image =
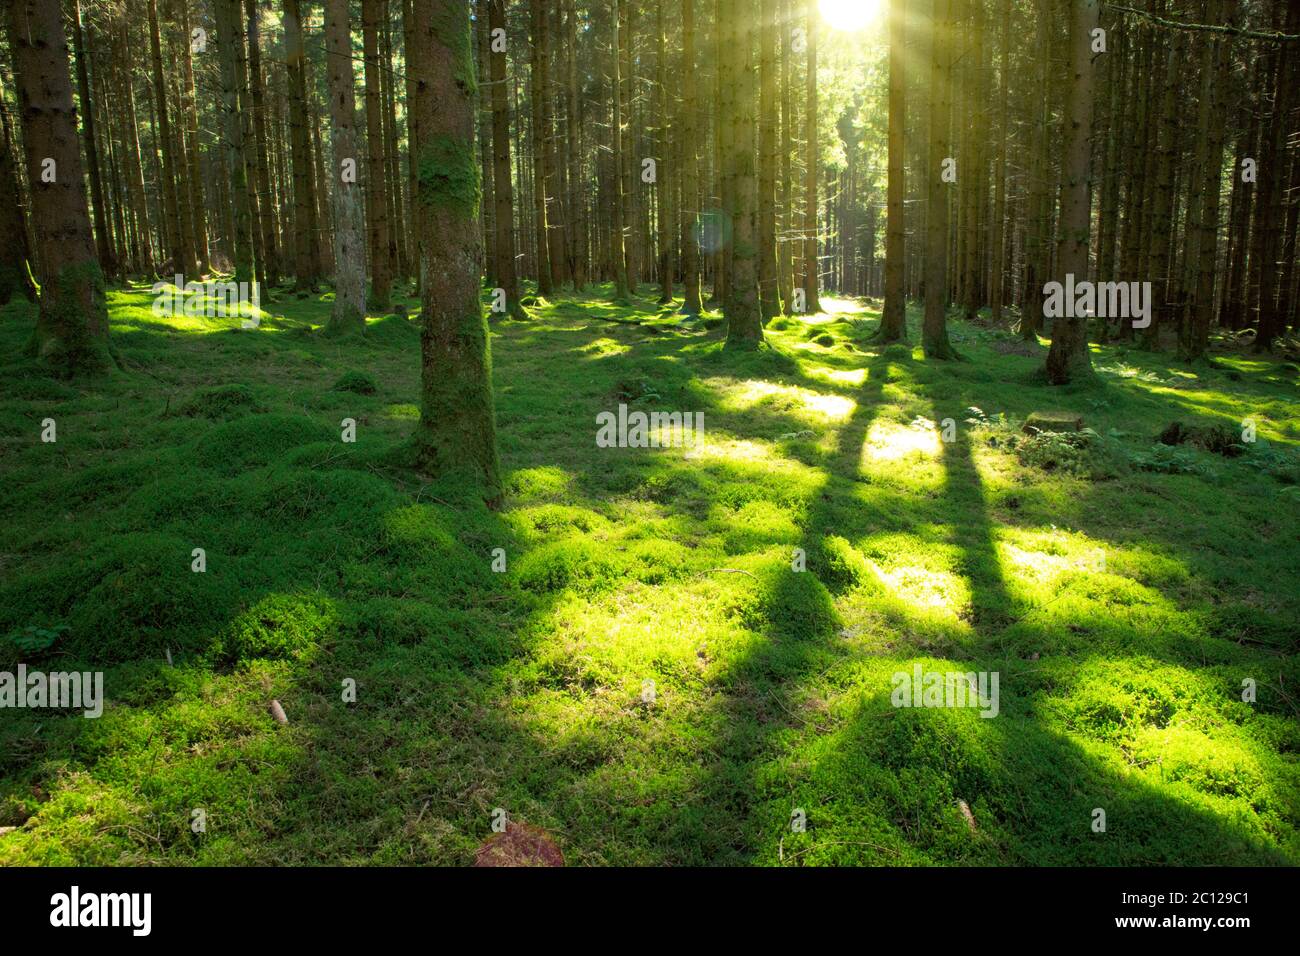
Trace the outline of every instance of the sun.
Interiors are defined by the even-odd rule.
[[[836,30],[853,31],[864,29],[872,22],[880,10],[883,0],[818,0],[819,11],[823,20]]]

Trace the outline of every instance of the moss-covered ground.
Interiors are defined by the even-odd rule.
[[[492,343],[505,506],[490,512],[471,490],[409,471],[400,452],[418,417],[419,333],[412,319],[371,316],[364,341],[321,337],[331,297],[281,295],[255,330],[236,320],[154,316],[147,286],[109,292],[119,372],[73,383],[43,377],[20,354],[36,315],[24,302],[0,311],[0,467],[0,669],[104,670],[106,702],[102,718],[32,709],[0,711],[0,828],[0,864],[466,864],[491,830],[494,808],[549,831],[571,864],[1300,864],[1300,497],[1296,492],[1300,378],[1294,365],[1232,351],[1197,369],[1119,345],[1095,348],[1096,381],[1061,391],[1034,379],[1045,348],[977,324],[952,323],[962,362],[927,362],[916,347],[872,345],[879,303],[824,298],[825,314],[776,320],[761,352],[726,352],[720,316],[685,323],[650,304],[616,309],[598,294],[535,304],[531,322],[493,322]],[[703,412],[706,438],[694,448],[597,448],[596,416],[623,403],[633,410]],[[894,707],[892,674],[923,670],[998,673],[999,710]],[[1172,422],[1258,432],[1235,458],[1153,440]],[[1085,437],[1028,439],[1018,425],[1035,410],[1081,415]],[[281,700],[290,723],[273,721],[270,700]],[[341,441],[343,419],[354,419],[356,442]],[[58,440],[40,440],[50,417]]]

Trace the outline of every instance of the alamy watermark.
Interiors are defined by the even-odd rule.
[[[17,674],[7,671],[0,672],[0,708],[64,708],[81,709],[85,718],[99,718],[103,709],[103,672],[56,672],[28,671],[26,665],[18,664]]]
[[[643,448],[679,447],[694,448],[703,444],[704,428],[704,416],[702,412],[660,412],[628,411],[627,404],[619,404],[617,414],[605,410],[597,414],[596,446],[602,448],[622,447]]]
[[[979,708],[983,718],[996,717],[999,711],[999,672],[985,672],[925,671],[919,663],[914,665],[911,672],[897,671],[890,677],[894,688],[890,699],[894,707],[959,708]]]
[[[1093,282],[1086,280],[1075,282],[1073,273],[1066,275],[1066,282],[1049,281],[1044,286],[1043,315],[1047,318],[1109,318],[1132,319],[1133,329],[1143,329],[1151,324],[1152,282]]]
[[[243,328],[256,328],[260,320],[260,284],[255,281],[222,281],[186,282],[183,275],[176,274],[172,282],[158,281],[150,288],[154,299],[152,310],[155,317],[170,317],[176,315],[211,318],[244,316]]]

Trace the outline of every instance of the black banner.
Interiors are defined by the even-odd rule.
[[[494,942],[516,934],[534,945],[572,937],[576,929],[592,941],[660,937],[669,926],[690,921],[694,936],[726,940],[784,932],[812,936],[851,929],[864,939],[901,930],[919,942],[932,932],[938,942],[976,941],[992,930],[1007,938],[1049,930],[1055,940],[1135,937],[1150,942],[1198,936],[1228,945],[1257,933],[1295,932],[1296,869],[1109,869],[631,870],[553,869],[526,873],[483,870],[335,868],[291,869],[0,869],[0,923],[9,945],[33,936],[115,939],[119,944],[255,942],[335,944],[400,939],[420,928],[487,934]]]

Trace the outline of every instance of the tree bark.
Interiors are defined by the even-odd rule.
[[[490,342],[479,295],[480,234],[477,222],[481,183],[474,155],[475,79],[468,0],[414,0],[416,44],[408,65],[417,71],[417,96],[414,106],[420,131],[418,195],[419,245],[426,285],[422,295],[422,366],[421,417],[414,437],[418,466],[435,477],[458,475],[476,482],[489,506],[498,506],[502,493],[496,444]]]
[[[804,258],[803,286],[805,294],[805,312],[812,314],[822,312],[819,297],[818,219],[818,167],[821,162],[817,130],[817,28],[818,14],[815,0],[805,0],[805,16],[807,49],[805,131],[806,165],[805,173]],[[935,0],[939,3],[946,3],[950,0]]]
[[[60,4],[36,0],[10,0],[6,5],[26,163],[31,187],[32,215],[39,273],[40,303],[36,325],[25,351],[60,376],[70,376],[106,370],[112,363],[103,275],[97,257],[86,198],[68,62],[68,49]]]
[[[907,339],[904,280],[905,238],[904,208],[905,188],[905,95],[906,85],[904,41],[904,0],[889,0],[889,59],[886,205],[887,204],[885,281],[884,301],[881,324],[877,337],[881,342],[899,342]]]
[[[755,15],[754,0],[728,0],[730,28],[726,46],[730,65],[728,76],[732,91],[728,101],[730,111],[726,119],[731,124],[729,165],[731,182],[732,258],[727,300],[724,305],[727,328],[727,348],[754,349],[763,343],[763,319],[759,301],[758,238],[755,234],[758,199],[756,159],[753,147],[755,130],[755,67],[753,50]]]
[[[489,60],[491,81],[494,177],[497,280],[504,291],[508,315],[517,319],[524,319],[528,316],[519,300],[514,223],[514,192],[512,183],[509,104],[506,75],[508,53],[503,49],[498,51],[490,46]],[[506,29],[504,0],[489,0],[489,21],[490,43]],[[415,118],[418,125],[419,114]]]
[[[537,265],[538,293],[542,296],[553,295],[554,286],[550,255],[547,199],[551,193],[550,172],[547,161],[546,137],[549,124],[547,88],[547,20],[541,0],[529,0],[531,39],[530,113],[532,134],[531,146],[533,165],[534,222]]]
[[[367,155],[365,199],[368,227],[370,270],[370,307],[379,312],[387,312],[391,302],[392,267],[389,252],[389,221],[386,191],[385,148],[379,55],[380,0],[362,0],[362,18]]]
[[[956,352],[949,343],[946,327],[946,311],[948,299],[949,217],[949,184],[942,181],[944,161],[951,158],[949,150],[951,95],[951,39],[953,24],[953,0],[934,0],[931,28],[932,44],[930,68],[929,130],[927,168],[927,191],[925,291],[922,343],[925,356],[938,359],[956,358]]]
[[[353,63],[351,53],[348,0],[325,0],[325,34],[330,102],[332,173],[332,206],[334,217],[335,302],[325,332],[335,335],[364,332],[366,279],[362,217],[363,196],[356,180],[359,160],[354,128],[356,120]],[[474,186],[477,195],[478,181],[475,175]]]
[[[1093,61],[1091,51],[1091,32],[1098,24],[1098,0],[1071,0],[1069,51],[1070,82],[1066,98],[1064,166],[1061,187],[1061,234],[1058,246],[1058,278],[1064,284],[1067,275],[1087,278],[1089,263],[1090,202],[1089,198],[1093,100]],[[1051,344],[1045,366],[1048,383],[1055,385],[1066,384],[1091,372],[1088,345],[1088,316],[1062,316],[1053,321]]]
[[[19,185],[19,170],[13,131],[2,82],[0,79],[0,233],[9,238],[0,245],[0,305],[7,304],[14,295],[22,295],[31,302],[38,302],[38,296],[31,272],[38,268],[38,264],[32,261]]]
[[[318,265],[314,249],[319,231],[316,214],[315,183],[306,105],[306,74],[308,69],[302,37],[299,0],[284,0],[284,39],[288,79],[290,140],[294,204],[294,253],[295,289],[300,292],[315,288],[319,278]]]

